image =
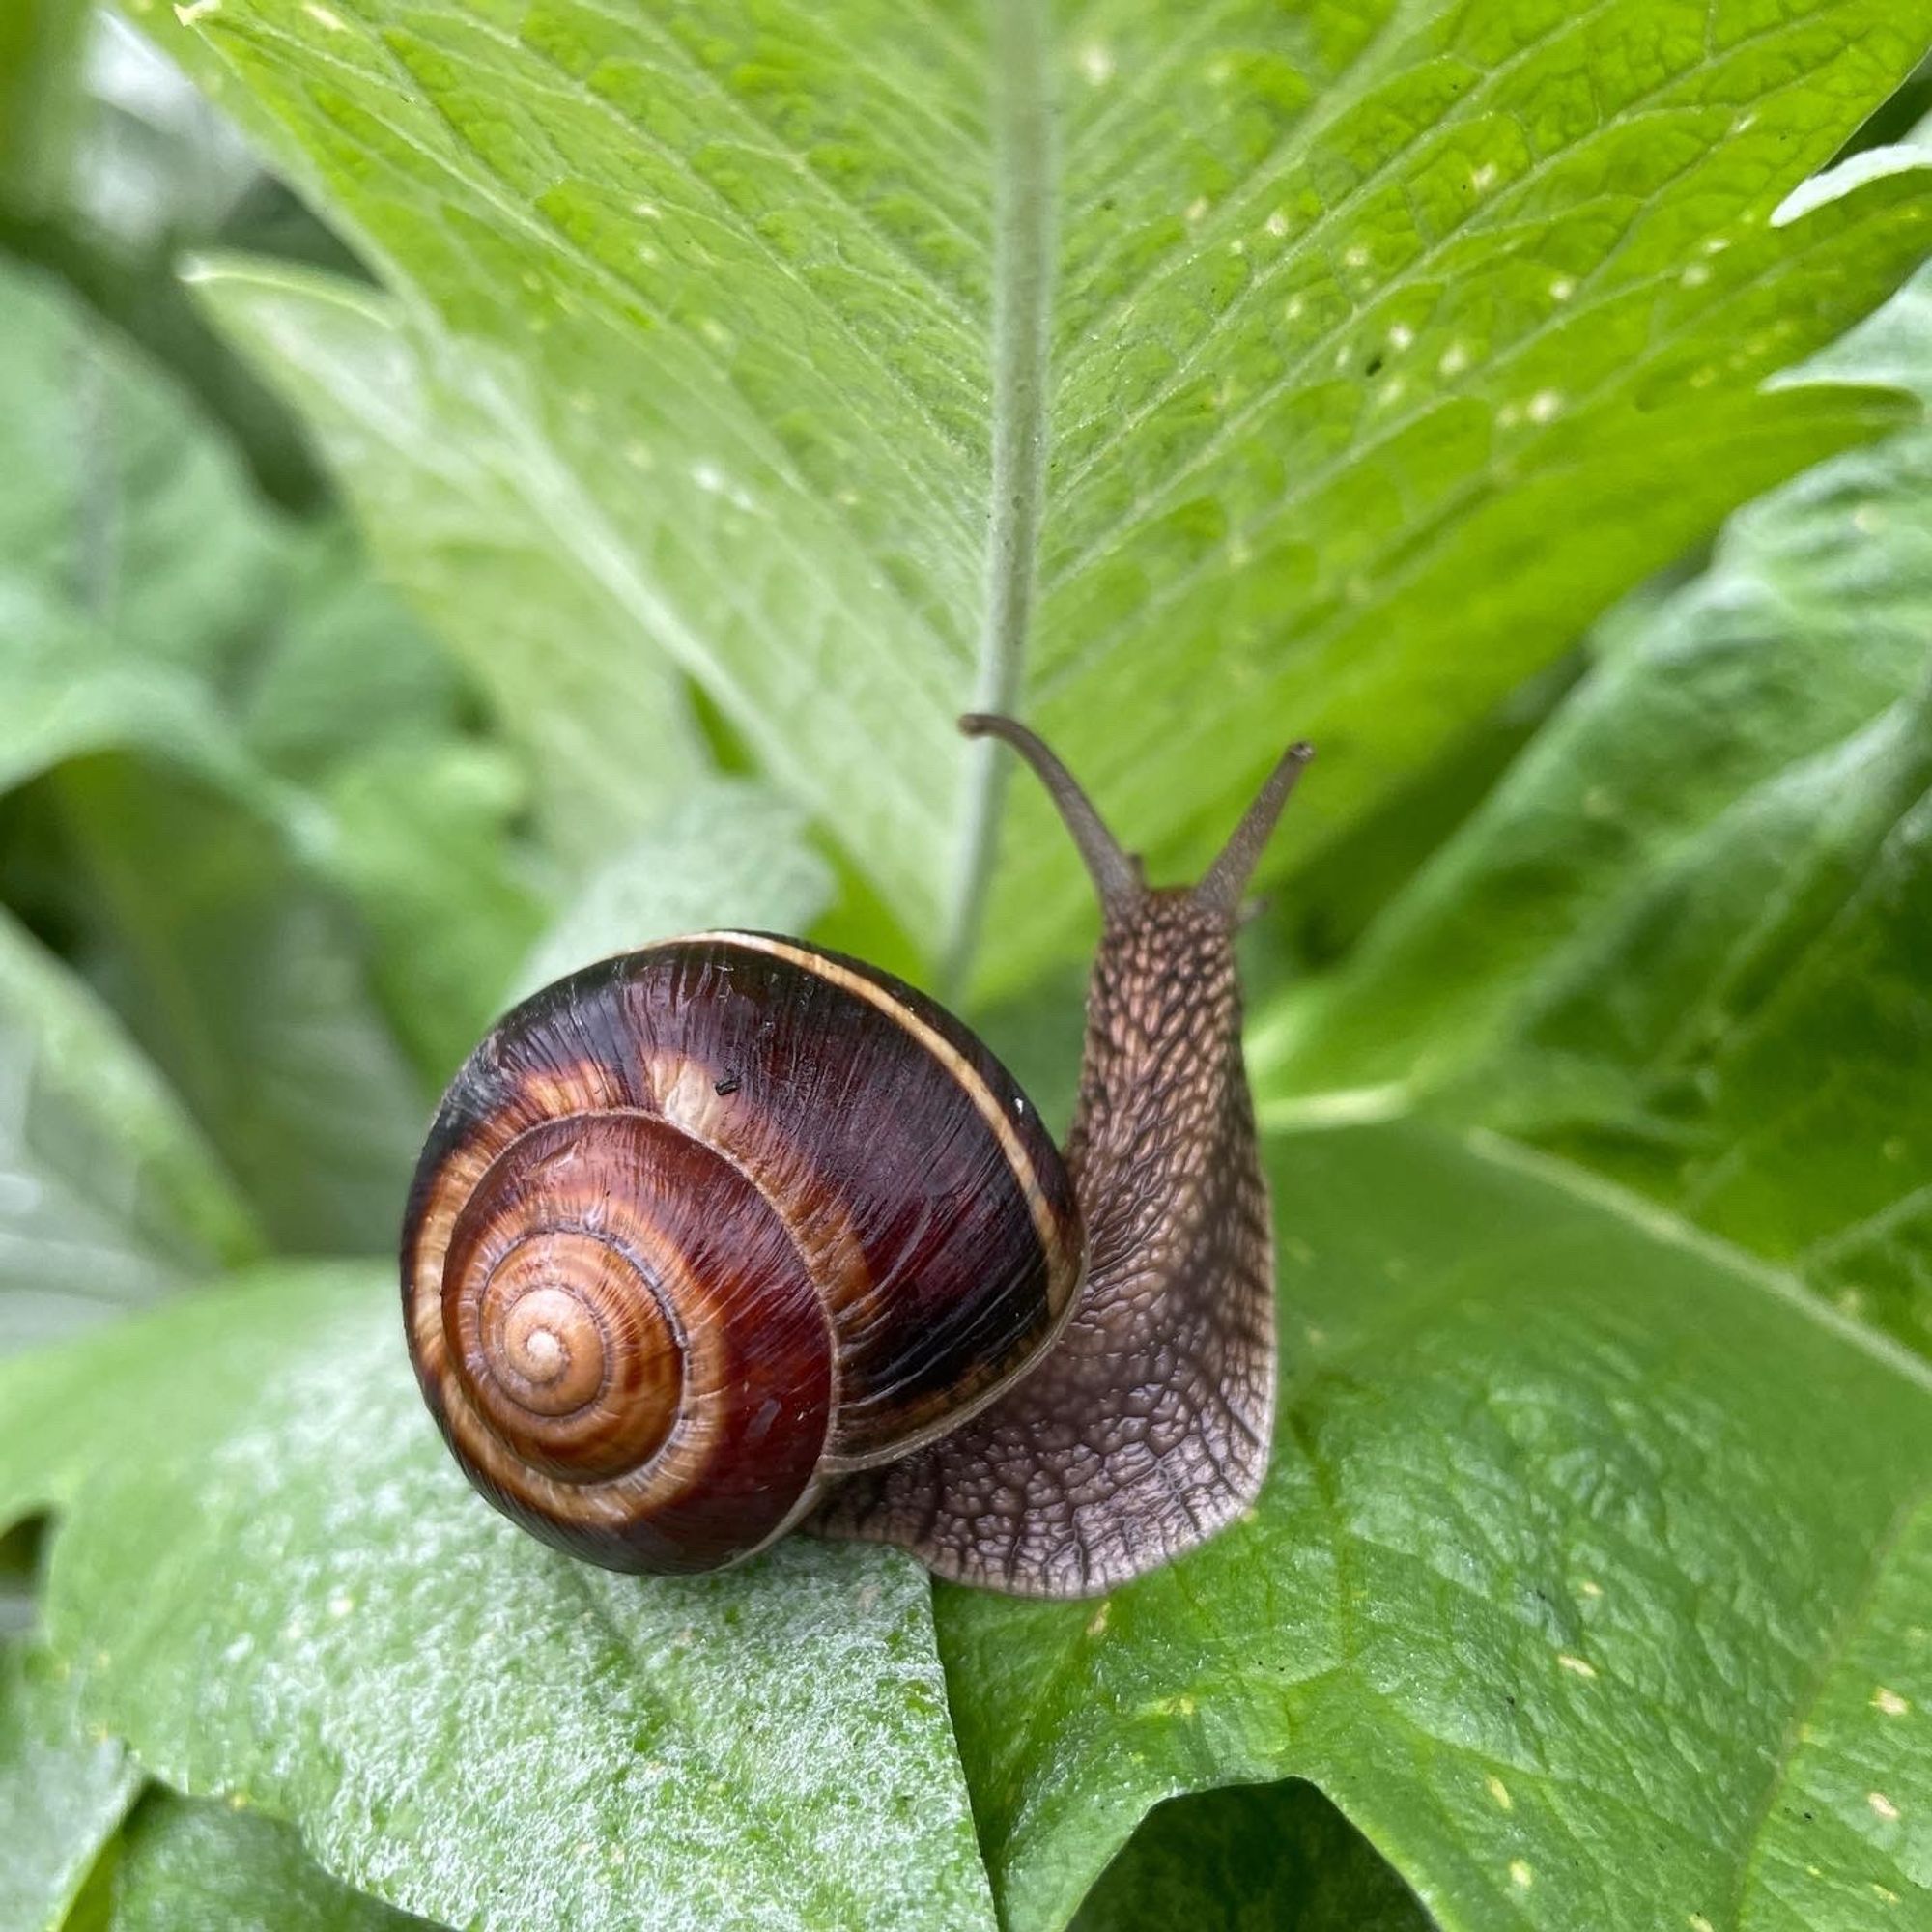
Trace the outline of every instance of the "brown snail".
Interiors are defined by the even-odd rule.
[[[901,1544],[942,1576],[1032,1596],[1076,1597],[1107,1590],[1204,1542],[1254,1498],[1267,1466],[1274,1399],[1273,1273],[1268,1205],[1242,1061],[1233,943],[1246,883],[1310,749],[1290,748],[1213,866],[1192,889],[1151,889],[1045,744],[1010,719],[968,717],[966,731],[1002,737],[1026,756],[1055,800],[1099,891],[1105,924],[1091,981],[1079,1103],[1064,1160],[1013,1079],[959,1021],[890,975],[791,939],[724,931],[670,941],[585,967],[519,1005],[477,1047],[446,1094],[419,1161],[403,1232],[403,1309],[417,1379],[451,1450],[484,1495],[546,1541],[612,1569],[688,1573],[737,1561],[802,1521],[820,1534]]]

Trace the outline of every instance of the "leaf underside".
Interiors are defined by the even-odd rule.
[[[1324,774],[1281,841],[1284,867],[1338,835],[1572,639],[1594,611],[1754,490],[1878,426],[1890,406],[1844,388],[1765,395],[1758,384],[1868,309],[1924,251],[1928,206],[1910,172],[1864,182],[1782,229],[1768,224],[1783,194],[1833,152],[1932,38],[1926,0],[1633,0],[1586,8],[1093,4],[1040,22],[1031,6],[546,4],[514,10],[385,0],[326,8],[229,0],[179,29],[150,5],[153,29],[357,239],[400,306],[274,274],[213,275],[203,288],[307,410],[407,577],[422,557],[382,514],[429,459],[380,447],[365,399],[387,392],[412,421],[450,425],[452,373],[480,369],[450,440],[459,503],[483,496],[545,537],[565,620],[544,663],[628,713],[639,661],[672,663],[702,684],[765,768],[832,827],[927,949],[963,958],[990,863],[997,764],[957,741],[954,714],[988,698],[1021,707],[1082,771],[1160,873],[1195,866],[1288,736],[1321,741]],[[1012,987],[1078,934],[1085,896],[1040,801],[1019,788],[975,965],[981,988]],[[540,742],[586,707],[538,694],[507,718]]]

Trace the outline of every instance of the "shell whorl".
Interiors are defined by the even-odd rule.
[[[421,1158],[405,1231],[403,1293],[412,1351],[428,1405],[470,1478],[503,1510],[549,1540],[616,1568],[709,1569],[758,1548],[803,1514],[827,1477],[901,1453],[980,1408],[1034,1361],[1068,1314],[1081,1273],[1083,1241],[1065,1166],[1015,1086],[956,1021],[869,968],[761,935],[709,935],[607,960],[545,990],[501,1021],[452,1084]]]
[[[563,1115],[514,1136],[458,1209],[435,1293],[415,1301],[413,1342],[426,1391],[452,1446],[482,1488],[512,1516],[580,1552],[657,1570],[706,1569],[779,1533],[810,1493],[832,1415],[832,1350],[821,1299],[804,1260],[763,1194],[711,1150],[668,1122],[630,1110]]]

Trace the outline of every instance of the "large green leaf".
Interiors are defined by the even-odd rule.
[[[1293,1106],[1425,1104],[1481,1120],[1610,1172],[1805,1276],[1921,1350],[1932,1349],[1932,1146],[1918,1098],[1932,1075],[1932,1019],[1923,985],[1932,888],[1932,430],[1918,428],[1823,465],[1734,519],[1708,573],[1628,627],[1481,809],[1384,913],[1343,973],[1277,1016],[1258,1053],[1264,1090]],[[1832,360],[1932,394],[1932,280],[1912,287]]]
[[[235,1189],[173,1094],[96,999],[0,909],[0,1352],[35,1342],[140,1302],[248,1252],[257,1241]]]
[[[1275,1465],[1254,1516],[1188,1560],[1096,1604],[1026,1605],[952,1587],[939,1592],[940,1632],[982,1841],[1011,1926],[1059,1926],[1148,1806],[1179,1790],[1300,1775],[1320,1784],[1397,1866],[1448,1932],[1623,1927],[1851,1932],[1932,1915],[1922,1819],[1932,1814],[1922,1595],[1932,1529],[1932,1372],[1768,1273],[1624,1197],[1581,1191],[1560,1167],[1409,1126],[1286,1135],[1270,1158],[1280,1222],[1286,1383]]]
[[[86,1736],[74,1715],[71,1672],[43,1652],[18,1637],[0,1640],[0,1924],[10,1932],[58,1932],[104,1847],[119,1826],[140,1781],[122,1746],[103,1735]]]
[[[1591,612],[1753,491],[1887,419],[1875,399],[1837,389],[1764,394],[1759,382],[1861,314],[1924,251],[1932,207],[1909,173],[1871,177],[1781,228],[1769,217],[1906,72],[1932,34],[1929,0],[1620,0],[1584,9],[1381,1],[1339,11],[1241,0],[923,6],[457,0],[231,0],[178,11],[141,0],[140,14],[357,239],[404,302],[393,356],[452,339],[515,400],[508,446],[488,469],[524,492],[523,529],[559,532],[582,584],[618,582],[643,622],[632,654],[661,649],[703,683],[770,773],[817,809],[918,933],[964,957],[988,876],[1000,764],[960,745],[951,721],[970,700],[1026,707],[1163,867],[1193,861],[1291,729],[1323,740],[1326,762],[1282,861],[1350,825],[1569,641]],[[1011,984],[1082,917],[1071,857],[1027,791],[987,929],[986,984]],[[274,289],[230,287],[223,301],[315,382],[336,357],[298,339],[342,324]],[[634,688],[605,631],[605,703]]]
[[[75,1667],[88,1716],[129,1739],[143,1766],[182,1791],[231,1794],[296,1821],[324,1864],[367,1891],[441,1919],[489,1927],[763,1924],[960,1928],[988,1922],[985,1884],[951,1731],[923,1573],[902,1556],[794,1542],[750,1571],[677,1584],[612,1576],[551,1552],[488,1510],[456,1471],[421,1406],[403,1349],[393,1282],[385,1275],[281,1272],[192,1298],[0,1374],[0,1519],[50,1503],[58,1508],[43,1605],[50,1642]]]
[[[1932,1808],[1922,1598],[1932,1542],[1932,1373],[1772,1275],[1621,1196],[1584,1192],[1558,1167],[1411,1127],[1291,1135],[1274,1145],[1289,1379],[1274,1470],[1253,1518],[1186,1561],[1098,1603],[1040,1605],[946,1588],[937,1601],[951,1703],[983,1849],[1009,1925],[1060,1925],[1150,1807],[1176,1792],[1304,1776],[1330,1794],[1450,1931],[1678,1924],[1862,1932],[1883,1894],[1911,1916],[1932,1910],[1917,1832]],[[283,1271],[0,1369],[0,1515],[52,1506],[48,1638],[81,1679],[84,1708],[169,1783],[290,1815],[331,1871],[389,1900],[458,1922],[978,1922],[985,1908],[919,1574],[895,1555],[793,1541],[746,1569],[695,1583],[617,1579],[554,1555],[494,1518],[450,1466],[412,1390],[385,1281]],[[1362,1914],[1402,1901],[1327,1825],[1310,1883],[1337,1885]],[[1238,1832],[1194,1872],[1205,1912],[1254,1850]],[[1129,1860],[1175,1888],[1160,1828]],[[1278,1847],[1273,1880],[1290,1894],[1299,1855]]]

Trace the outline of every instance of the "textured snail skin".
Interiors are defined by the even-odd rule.
[[[846,959],[768,935],[717,934],[657,946],[587,968],[533,996],[494,1028],[450,1086],[421,1156],[403,1233],[405,1322],[422,1393],[459,1462],[489,1499],[547,1541],[612,1568],[688,1572],[736,1560],[788,1527],[836,1475],[900,1453],[991,1400],[1047,1346],[1066,1319],[1080,1279],[1083,1242],[1066,1167],[1010,1077],[959,1023],[896,980]]]
[[[1267,1468],[1275,1389],[1274,1276],[1269,1210],[1241,1055],[1232,916],[1185,892],[1141,890],[1111,908],[1090,985],[1081,1092],[1067,1152],[1090,1241],[1088,1280],[1065,1333],[1020,1384],[956,1431],[899,1461],[842,1484],[811,1525],[820,1533],[900,1544],[944,1577],[1019,1594],[1066,1598],[1102,1593],[1205,1541],[1253,1501]]]

